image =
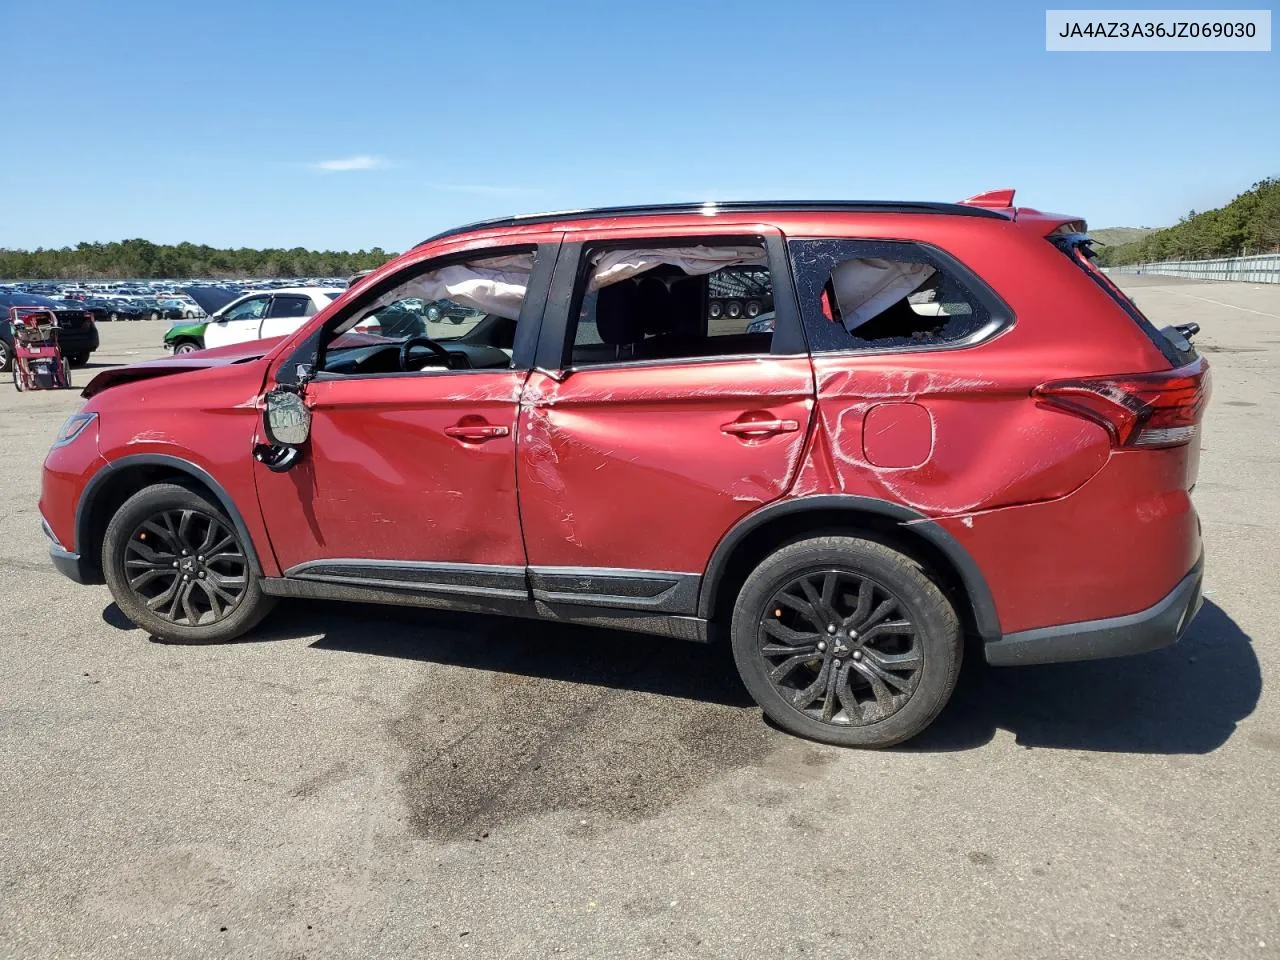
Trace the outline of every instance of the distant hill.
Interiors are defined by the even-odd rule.
[[[1116,246],[1136,241],[1157,230],[1159,228],[1149,227],[1107,227],[1109,228],[1089,229],[1089,235],[1107,246]]]
[[[1265,253],[1280,250],[1280,178],[1269,178],[1260,181],[1222,207],[1202,212],[1192,211],[1174,226],[1149,232],[1139,238],[1102,248],[1097,259],[1101,266],[1174,260],[1205,259]],[[1104,230],[1091,232],[1095,236],[1108,233]]]

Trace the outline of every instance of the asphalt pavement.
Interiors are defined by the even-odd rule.
[[[1280,535],[1280,287],[1126,276],[1121,281],[1158,324],[1197,321],[1215,381],[1195,498],[1205,524],[1208,602],[1179,646],[1128,660],[1001,670],[966,661],[955,698],[929,731],[903,748],[874,754],[818,746],[773,730],[747,698],[722,650],[637,635],[456,615],[315,603],[284,603],[246,642],[184,648],[153,642],[121,616],[104,587],[78,588],[50,568],[36,510],[41,459],[61,420],[79,401],[73,392],[21,394],[0,385],[0,957],[702,957],[1053,958],[1280,957],[1280,707],[1270,691],[1280,675],[1277,545]],[[103,324],[98,366],[158,357],[162,323]]]

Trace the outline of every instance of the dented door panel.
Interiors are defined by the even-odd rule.
[[[307,455],[289,472],[275,474],[258,464],[256,477],[262,509],[280,567],[285,570],[310,560],[340,558],[445,562],[523,566],[525,561],[516,502],[514,463],[517,400],[525,374],[523,370],[315,380],[307,388],[313,420]],[[484,422],[499,434],[485,439],[449,435]]]
[[[621,568],[702,573],[715,544],[736,521],[787,492],[798,467],[813,408],[812,372],[808,359],[763,357],[578,370],[560,381],[537,371],[531,375],[521,404],[517,470],[521,510],[530,565]],[[775,431],[762,436],[746,432],[754,420]]]

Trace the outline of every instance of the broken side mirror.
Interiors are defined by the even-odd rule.
[[[264,431],[270,443],[280,446],[298,447],[306,443],[309,437],[311,422],[311,415],[301,394],[294,389],[282,386],[274,388],[266,394],[264,408]]]
[[[263,414],[264,431],[269,443],[256,445],[253,451],[254,458],[273,472],[283,472],[291,468],[301,456],[300,448],[308,441],[310,431],[311,415],[300,392],[295,388],[280,386],[268,392],[265,398]]]

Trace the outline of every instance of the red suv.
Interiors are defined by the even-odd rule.
[[[1209,374],[1184,328],[1159,330],[1093,265],[1083,221],[1012,206],[1012,190],[955,203],[742,203],[607,209],[489,221],[437,235],[361,280],[293,335],[104,371],[84,390],[89,402],[64,425],[45,464],[41,510],[55,565],[79,583],[107,583],[124,614],[155,635],[178,642],[227,641],[253,628],[279,596],[384,602],[590,624],[702,641],[727,633],[746,688],[779,726],[820,741],[855,746],[892,745],[922,730],[948,701],[968,636],[994,665],[1032,664],[1139,653],[1174,642],[1200,606],[1202,543],[1192,499]],[[751,288],[766,311],[724,311],[724,291]],[[452,304],[447,323],[424,305]]]

